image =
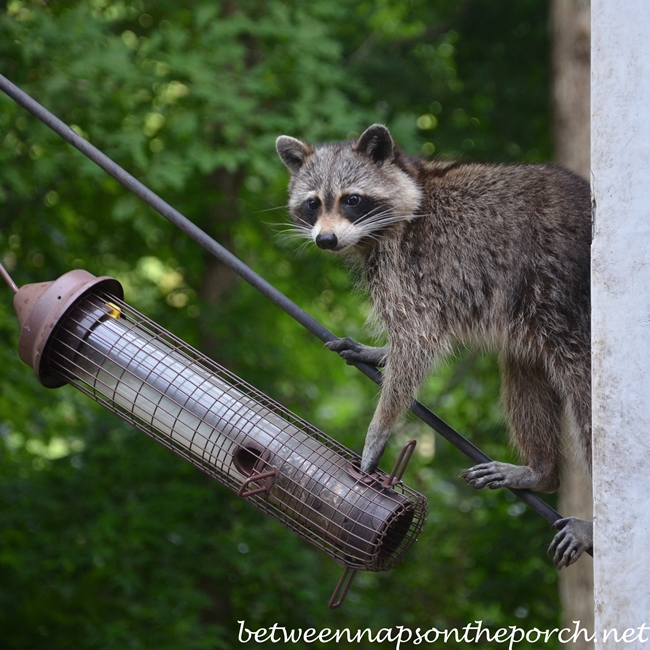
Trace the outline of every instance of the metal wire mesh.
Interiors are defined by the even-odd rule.
[[[374,571],[388,570],[396,565],[413,544],[424,524],[427,508],[425,498],[400,482],[389,488],[379,481],[387,476],[380,472],[374,477],[360,474],[356,468],[360,457],[186,344],[114,296],[96,290],[79,298],[58,322],[45,349],[44,361],[49,369],[127,421],[235,491],[275,519],[350,568]]]

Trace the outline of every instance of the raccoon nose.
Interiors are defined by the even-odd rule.
[[[319,233],[316,237],[315,243],[322,249],[329,250],[335,250],[338,244],[338,240],[337,236],[333,233]]]

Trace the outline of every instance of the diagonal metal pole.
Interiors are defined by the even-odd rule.
[[[272,285],[143,184],[10,81],[0,74],[0,89],[6,94],[50,128],[150,206],[250,284],[321,340],[325,342],[336,340],[336,336]],[[457,448],[475,463],[490,462],[490,458],[478,448],[423,405],[414,400],[410,408],[414,414]],[[551,524],[562,516],[537,495],[529,490],[508,489]],[[373,366],[362,363],[354,363],[356,367],[364,374],[377,383],[381,384],[381,373]]]

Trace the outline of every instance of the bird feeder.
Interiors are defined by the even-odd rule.
[[[332,608],[340,606],[357,570],[378,571],[392,569],[412,546],[424,524],[427,510],[426,498],[404,485],[400,478],[413,450],[413,441],[403,449],[391,476],[378,471],[371,475],[360,472],[358,456],[125,304],[121,284],[108,276],[98,278],[82,270],[70,271],[54,282],[26,285],[18,289],[2,269],[3,275],[15,292],[14,303],[20,324],[19,355],[33,369],[42,385],[52,388],[70,384],[236,492],[240,496],[340,562],[346,568],[329,603]]]

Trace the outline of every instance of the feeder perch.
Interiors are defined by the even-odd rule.
[[[118,281],[78,270],[67,273],[54,282],[26,285],[19,289],[9,280],[20,325],[19,357],[33,368],[40,383],[53,389],[67,382],[210,475],[341,563],[346,568],[330,601],[332,609],[341,605],[357,570],[380,571],[392,569],[412,546],[423,527],[427,510],[426,498],[404,485],[400,478],[413,450],[414,440],[403,449],[391,476],[379,471],[369,476],[358,469],[358,456],[177,338],[123,302],[123,290]]]

